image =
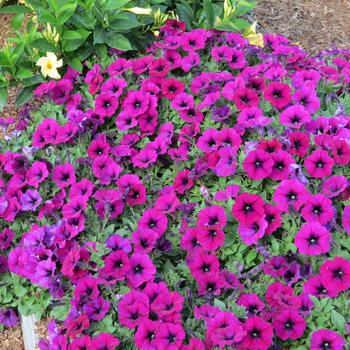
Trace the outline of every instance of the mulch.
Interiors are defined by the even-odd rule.
[[[253,12],[252,16],[265,31],[271,33],[276,33],[287,36],[292,42],[299,42],[309,53],[316,53],[322,50],[331,48],[334,46],[341,48],[350,48],[350,0],[260,0],[257,7]],[[0,333],[0,338],[1,350],[23,350],[21,328],[18,326]],[[11,15],[0,14],[0,48],[4,45],[6,38],[12,34],[10,25]],[[14,104],[18,90],[12,88],[9,92],[9,99],[4,111],[0,113],[0,117],[17,117],[18,110]],[[44,320],[38,323],[38,332],[41,336],[45,336],[47,321]]]
[[[299,42],[306,50],[312,54],[316,54],[322,50],[330,49],[334,46],[341,48],[350,48],[350,0],[260,0],[252,16],[264,30],[270,33],[280,34],[285,36],[293,42]]]

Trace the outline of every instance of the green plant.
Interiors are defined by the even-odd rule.
[[[241,17],[253,9],[256,5],[256,0],[189,0],[191,1],[183,0],[173,0],[171,6],[176,12],[180,20],[185,21],[190,29],[193,28],[200,27],[228,31],[241,31],[248,27],[250,23],[242,18]]]
[[[82,70],[82,62],[92,55],[101,60],[106,59],[110,48],[125,51],[144,48],[152,38],[152,32],[157,29],[168,16],[160,16],[166,7],[158,5],[159,1],[105,0],[28,0],[25,5],[12,5],[1,8],[0,13],[9,13],[14,14],[11,24],[15,35],[7,38],[5,46],[0,50],[0,111],[5,104],[7,96],[7,89],[10,84],[20,84],[24,87],[17,100],[17,105],[22,104],[28,100],[35,86],[43,80],[42,76],[38,74],[35,65],[38,59],[48,52],[52,52],[63,58],[64,63],[80,71]],[[29,19],[24,31],[19,30],[26,15]]]
[[[23,89],[18,96],[16,103],[20,105],[28,101],[34,88],[44,80],[36,66],[37,60],[48,52],[52,52],[63,59],[64,64],[72,67],[81,72],[83,68],[82,62],[92,57],[102,62],[106,60],[110,49],[115,49],[123,51],[136,50],[143,50],[158,33],[160,28],[168,18],[173,17],[185,22],[189,29],[198,27],[225,30],[241,31],[249,26],[249,22],[240,17],[254,8],[256,2],[251,0],[97,0],[27,0],[25,5],[12,5],[0,8],[0,13],[10,13],[14,14],[11,24],[15,34],[8,38],[5,45],[0,52],[0,111],[5,106],[7,98],[8,86],[12,84],[21,85]],[[20,30],[25,17],[28,21],[24,29]]]

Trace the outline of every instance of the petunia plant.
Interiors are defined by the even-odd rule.
[[[27,105],[13,132],[3,123],[6,145],[0,156],[1,280],[7,291],[14,281],[32,298],[38,290],[51,296],[46,306],[33,300],[34,312],[40,304],[43,312],[52,318],[48,326],[48,339],[41,339],[40,348],[44,350],[138,350],[284,349],[343,350],[350,339],[350,315],[348,309],[350,286],[350,142],[350,52],[346,50],[327,51],[313,57],[281,36],[264,34],[264,47],[252,45],[238,33],[201,29],[186,31],[184,23],[169,19],[161,28],[159,37],[144,54],[134,58],[121,54],[108,58],[106,62],[86,64],[82,73],[69,66],[61,79],[44,82],[34,90],[35,105]],[[16,322],[16,309],[21,300],[19,296],[10,300],[1,297],[0,321],[8,327]]]

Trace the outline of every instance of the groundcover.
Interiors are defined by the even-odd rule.
[[[42,309],[47,308],[56,319],[49,323],[49,338],[40,342],[40,349],[65,350],[112,350],[116,349],[171,350],[237,349],[242,350],[286,349],[343,350],[349,340],[350,236],[350,116],[350,52],[334,50],[312,57],[282,36],[264,35],[264,47],[253,46],[238,34],[198,29],[185,33],[183,23],[168,21],[159,38],[144,54],[134,58],[121,55],[110,59],[107,65],[86,65],[82,74],[70,68],[61,79],[43,83],[34,92],[35,108],[24,110],[16,130],[5,135],[7,152],[0,154],[1,269],[4,280],[15,280],[16,294],[27,300],[43,298]],[[1,320],[6,326],[16,322],[16,312],[4,303]],[[20,312],[29,312],[25,304],[19,302]]]

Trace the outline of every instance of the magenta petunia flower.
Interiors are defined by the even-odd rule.
[[[296,129],[300,129],[303,125],[310,122],[311,121],[311,117],[308,111],[301,105],[292,105],[283,111],[280,115],[280,122],[281,124],[290,128]]]
[[[342,139],[335,139],[331,144],[331,150],[333,158],[336,163],[344,166],[349,164],[350,162],[350,146],[346,140]]]
[[[350,235],[350,205],[348,205],[344,207],[342,218],[342,225],[346,232]]]
[[[113,251],[108,255],[104,259],[104,267],[99,271],[104,277],[108,277],[118,281],[122,280],[126,277],[126,273],[130,270],[131,264],[128,255],[122,250],[116,250],[118,251]]]
[[[11,229],[7,228],[4,228],[0,233],[0,249],[3,250],[7,249],[10,247],[13,240],[15,236],[15,234]]]
[[[309,195],[306,202],[301,211],[301,214],[305,221],[312,222],[318,222],[322,225],[326,224],[333,219],[334,215],[334,209],[332,205],[332,201],[328,198],[321,194],[317,194],[315,195]]]
[[[227,312],[218,312],[215,317],[211,319],[208,325],[206,338],[210,339],[214,345],[218,346],[221,348],[228,346],[233,346],[241,341],[246,334],[247,333],[243,330],[243,326],[233,313]]]
[[[243,337],[242,342],[238,345],[238,349],[254,349],[267,350],[272,343],[273,329],[271,325],[259,316],[254,316],[247,319],[244,324],[244,329],[247,334]]]
[[[48,177],[49,173],[46,163],[38,161],[35,161],[28,170],[26,175],[27,177],[27,181],[28,185],[38,188],[41,182],[42,182]]]
[[[39,206],[42,200],[42,198],[39,193],[38,191],[28,189],[21,197],[20,202],[21,200],[21,209],[24,211],[35,211]]]
[[[199,281],[202,277],[202,276],[209,273],[214,274],[219,274],[219,270],[220,264],[218,259],[216,255],[207,253],[201,249],[196,250],[198,251],[194,251],[195,254],[191,256],[190,260],[188,261],[188,265],[191,272],[194,277]]]
[[[317,275],[313,277],[312,277],[305,281],[303,286],[303,290],[305,294],[312,295],[318,297],[328,297],[333,298],[337,296],[339,294],[327,289],[321,279],[321,275]]]
[[[299,314],[297,310],[287,309],[277,314],[272,323],[277,336],[284,341],[288,339],[296,340],[302,337],[306,328],[306,322],[303,317]]]
[[[118,78],[111,78],[107,80],[101,85],[101,93],[107,93],[112,94],[117,98],[121,96],[125,87],[127,87],[127,83],[124,79]]]
[[[293,132],[288,135],[291,146],[289,150],[290,153],[296,155],[300,157],[304,157],[307,153],[310,146],[310,138],[308,133],[304,132]]]
[[[257,294],[253,293],[242,293],[239,297],[237,301],[237,304],[244,307],[248,313],[249,316],[252,316],[256,314],[261,312],[265,307],[265,305],[260,299]]]
[[[141,218],[139,219],[138,224],[138,229],[142,230],[146,229],[154,231],[157,235],[159,237],[163,235],[167,229],[168,225],[168,221],[166,215],[162,214],[162,213],[155,209],[152,208],[150,209],[145,210]]]
[[[88,350],[115,350],[115,349],[120,343],[119,339],[116,337],[108,333],[101,333],[99,334],[93,338],[90,344],[87,349]]]
[[[120,190],[123,194],[126,199],[126,203],[131,206],[140,205],[146,202],[146,189],[145,187],[137,175],[129,174],[123,174],[117,181],[117,185]]]
[[[280,184],[276,189],[274,193],[273,198],[274,202],[278,204],[278,208],[284,212],[289,212],[289,206],[294,207],[294,209],[299,210],[300,208],[306,201],[309,196],[309,194],[306,188],[302,183],[297,180],[283,180]]]
[[[257,150],[249,152],[248,156],[245,159],[243,163],[243,168],[247,173],[249,177],[253,180],[261,180],[267,178],[271,175],[273,168],[274,162],[270,154],[258,148]]]
[[[145,293],[137,291],[130,291],[122,297],[118,305],[118,318],[120,323],[128,328],[133,329],[142,324],[148,320],[149,312],[149,298]]]
[[[112,219],[117,217],[122,214],[124,209],[124,205],[121,192],[117,190],[107,189],[102,189],[104,190],[99,190],[95,192],[94,196],[93,196],[96,201],[95,208],[99,216],[103,219],[107,218]]]
[[[0,309],[0,324],[4,325],[6,327],[12,327],[16,326],[19,322],[19,321],[18,317],[14,309],[8,308],[6,309]]]
[[[173,292],[163,292],[158,295],[154,300],[151,305],[151,309],[158,317],[158,318],[164,322],[178,322],[181,317],[181,312],[183,308],[184,304],[184,297],[180,294],[175,291]]]
[[[310,350],[322,350],[326,349],[333,350],[342,350],[344,349],[345,341],[343,337],[338,333],[332,330],[324,329],[320,329],[315,331],[314,331],[311,336],[310,343]]]
[[[268,86],[264,92],[264,98],[272,104],[272,106],[278,109],[282,109],[288,105],[290,103],[291,99],[291,88],[287,84],[279,82],[273,82],[268,85]]]
[[[263,266],[263,270],[265,274],[269,275],[274,278],[283,276],[287,271],[288,269],[288,263],[286,259],[284,257],[280,256],[273,256],[271,259],[266,262]]]
[[[303,224],[300,230],[296,234],[294,242],[298,249],[301,254],[312,255],[316,255],[323,254],[327,253],[330,249],[331,233],[323,226],[317,222],[312,222]]]
[[[53,174],[52,178],[56,185],[60,188],[64,188],[69,186],[75,183],[76,179],[75,173],[73,165],[69,163],[64,163],[66,164],[58,165],[53,169]]]
[[[237,165],[237,152],[236,148],[230,147],[226,147],[224,148],[219,150],[219,157],[220,157],[215,167],[215,172],[218,176],[225,177],[230,176],[235,174]]]
[[[154,248],[159,237],[158,233],[155,231],[150,229],[142,228],[144,229],[139,229],[133,232],[132,235],[132,242],[134,247],[134,251],[138,253],[150,253]]]
[[[151,149],[142,149],[141,151],[136,154],[132,157],[132,162],[135,167],[140,168],[147,168],[151,166],[151,164],[155,163],[157,159],[157,152]]]
[[[283,180],[288,179],[290,172],[290,166],[295,163],[295,161],[291,155],[287,152],[282,150],[280,150],[276,152],[271,154],[272,159],[274,163],[273,162],[272,171],[270,177],[271,179],[276,180]]]
[[[250,225],[262,219],[264,215],[264,202],[260,196],[247,193],[243,193],[238,195],[236,199],[235,203],[232,208],[232,214],[234,218],[242,224],[246,225]]]
[[[146,112],[148,107],[149,107],[149,95],[141,92],[142,91],[130,91],[125,98],[122,103],[123,111],[129,115],[135,117],[136,117]]]
[[[105,155],[106,156],[108,155],[110,150],[110,146],[104,134],[98,134],[91,142],[87,148],[87,153],[90,158],[94,159],[99,156]]]
[[[157,347],[161,325],[159,321],[146,320],[140,324],[135,333],[134,340],[136,346],[141,349],[150,349],[154,348],[156,349]]]
[[[246,88],[239,88],[235,93],[232,98],[236,106],[239,110],[243,110],[246,108],[253,107],[257,107],[259,104],[259,97],[258,95],[254,90]]]
[[[143,253],[134,253],[130,258],[130,263],[131,265],[129,270],[126,274],[127,283],[129,287],[135,288],[139,287],[144,283],[153,281],[156,271],[156,269],[152,261],[148,255]]]
[[[340,176],[334,175],[325,180],[322,185],[322,193],[328,197],[333,198],[331,197],[336,197],[343,193],[348,185],[348,181],[345,176]]]
[[[322,264],[320,268],[320,272],[321,280],[324,285],[329,293],[335,294],[337,295],[341,292],[348,290],[350,287],[350,261],[347,260],[341,257],[336,257],[331,260],[327,260]]]
[[[320,101],[316,94],[316,92],[313,84],[307,84],[295,92],[293,96],[293,100],[297,103],[305,107],[307,111],[311,114],[315,113],[319,108],[320,106]]]
[[[95,100],[95,110],[96,114],[103,118],[104,117],[110,117],[114,115],[119,105],[119,102],[117,97],[113,94],[109,92],[105,92],[107,93],[102,93],[97,96]]]
[[[268,225],[265,231],[265,233],[269,235],[276,231],[281,225],[282,223],[282,219],[281,215],[282,211],[276,206],[272,205],[268,203],[264,205],[265,217],[265,221],[266,221]]]
[[[75,196],[68,202],[62,207],[62,213],[64,218],[67,219],[77,218],[81,216],[83,213],[87,206],[87,201],[86,197],[82,196]]]
[[[265,234],[266,228],[268,227],[268,223],[266,222],[265,217],[263,217],[258,221],[256,221],[251,224],[245,224],[241,223],[238,227],[238,232],[243,242],[247,245],[257,244],[258,240],[264,236]]]
[[[94,64],[94,65],[90,71],[86,74],[84,81],[88,85],[89,89],[89,91],[92,95],[96,94],[99,89],[101,84],[103,81],[103,77],[101,74],[101,69],[100,65],[96,64]]]
[[[330,157],[326,151],[321,149],[313,151],[306,159],[305,157],[304,163],[306,170],[311,177],[322,178],[331,175],[334,163],[334,160]]]
[[[220,295],[224,286],[223,279],[221,275],[217,273],[207,273],[202,275],[199,279],[196,279],[198,286],[198,295],[201,296],[216,296]]]
[[[192,179],[190,170],[186,169],[181,171],[175,176],[174,183],[174,190],[180,194],[184,194],[185,192],[193,187],[194,183]]]

